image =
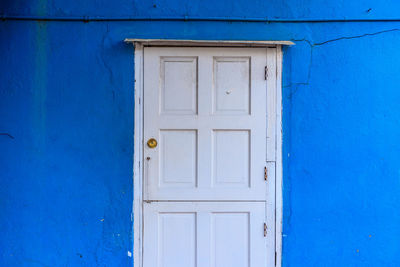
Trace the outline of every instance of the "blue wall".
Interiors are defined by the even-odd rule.
[[[133,95],[133,47],[122,42],[124,38],[249,39],[293,40],[297,45],[284,49],[283,93],[284,147],[284,177],[283,266],[400,266],[400,108],[400,20],[399,1],[316,1],[291,0],[218,2],[212,1],[160,1],[146,2],[130,0],[76,2],[61,0],[38,1],[1,1],[0,10],[0,64],[0,266],[131,266],[133,259],[126,254],[132,250],[132,223]],[[277,21],[260,22],[262,17]],[[87,21],[78,21],[84,16]],[[34,20],[39,17],[49,20]],[[235,21],[224,21],[228,17]]]
[[[33,0],[29,1],[19,0],[2,0],[0,14],[6,15],[23,16],[29,15],[50,16],[61,18],[74,16],[79,17],[124,18],[128,17],[135,18],[153,19],[158,17],[167,18],[175,18],[184,17],[191,18],[212,17],[221,19],[225,18],[272,19],[298,20],[309,19],[319,19],[323,20],[330,19],[342,20],[347,19],[400,19],[400,2],[396,0],[377,1],[373,0],[329,0],[247,0],[224,1],[206,0],[154,0],[150,1],[136,0],[94,0],[78,1],[56,0]]]

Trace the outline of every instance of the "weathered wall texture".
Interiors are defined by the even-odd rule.
[[[301,0],[271,1],[138,1],[134,0],[92,1],[33,1],[2,1],[0,7],[0,70],[0,266],[132,266],[132,259],[126,253],[132,250],[132,223],[133,95],[133,47],[122,42],[124,38],[249,39],[293,40],[297,45],[284,49],[283,97],[284,121],[284,179],[283,266],[400,266],[400,108],[400,51],[400,1],[305,1]],[[261,22],[265,18],[278,21]],[[44,21],[34,20],[39,17],[48,19]],[[227,17],[238,21],[224,21]]]
[[[19,16],[54,16],[60,18],[73,16],[77,17],[124,18],[140,18],[144,19],[165,18],[202,18],[206,17],[222,19],[242,18],[253,19],[287,19],[292,20],[315,19],[325,20],[364,19],[400,19],[400,2],[396,0],[388,0],[384,1],[368,0],[361,1],[357,0],[269,0],[237,0],[233,1],[225,0],[220,1],[210,0],[157,0],[152,1],[132,0],[96,0],[78,1],[56,0],[34,0],[30,1],[16,0],[3,0],[1,14]]]

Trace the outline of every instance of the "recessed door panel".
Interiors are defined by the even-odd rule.
[[[250,61],[250,57],[215,57],[214,61],[213,78],[214,76],[213,86],[214,108],[214,112],[217,114],[250,114],[250,89],[251,87],[250,80],[251,75],[250,70],[251,66]]]
[[[176,213],[172,212],[160,212],[158,215],[158,228],[159,232],[157,237],[159,244],[159,249],[158,253],[159,259],[159,266],[166,267],[189,266],[187,267],[196,266],[196,212],[180,212]]]
[[[160,57],[160,94],[161,114],[171,114],[175,115],[192,114],[197,114],[197,57]]]
[[[160,133],[160,183],[159,187],[196,187],[197,177],[197,130],[161,130]]]
[[[250,235],[250,212],[214,212],[211,216],[211,257],[213,260],[211,266],[235,266],[250,267]],[[230,240],[229,245],[227,245],[227,240]]]
[[[250,132],[247,130],[217,130],[213,132],[213,168],[213,179],[215,186],[232,187],[232,186],[241,187],[250,187]]]

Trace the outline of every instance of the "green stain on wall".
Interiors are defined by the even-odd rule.
[[[48,3],[47,2],[49,1],[45,0],[37,0],[36,11],[39,16],[45,16],[47,13],[47,7]]]

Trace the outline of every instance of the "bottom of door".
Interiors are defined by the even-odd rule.
[[[265,202],[153,202],[144,204],[143,267],[259,267],[266,266],[266,251],[265,206]]]

